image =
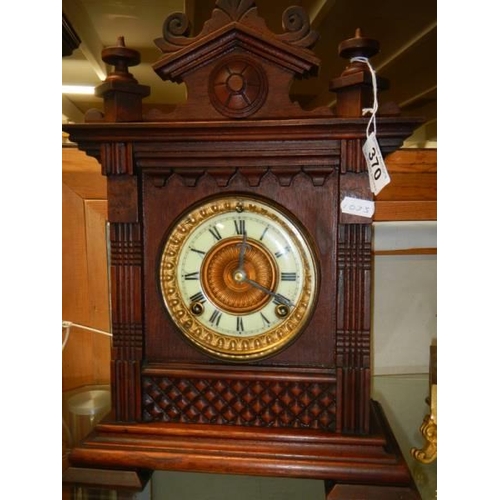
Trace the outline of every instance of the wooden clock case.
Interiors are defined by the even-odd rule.
[[[112,352],[112,414],[71,452],[70,481],[125,484],[129,477],[141,478],[151,470],[171,470],[313,478],[325,480],[327,497],[332,499],[364,492],[362,498],[418,498],[411,476],[380,406],[370,398],[371,372],[371,219],[341,213],[340,202],[345,196],[372,199],[362,148],[366,135],[367,118],[361,115],[374,99],[370,72],[365,64],[353,61],[330,86],[337,95],[336,115],[328,107],[306,112],[288,98],[291,80],[316,75],[320,64],[311,49],[317,38],[301,8],[291,6],[283,15],[284,34],[274,34],[267,29],[253,1],[218,0],[200,35],[190,38],[186,16],[177,13],[165,20],[163,37],[154,41],[163,53],[153,68],[162,79],[187,84],[187,101],[170,113],[152,111],[143,115],[141,102],[150,89],[138,83],[127,69],[141,61],[138,53],[119,40],[117,46],[103,50],[103,59],[115,68],[95,92],[104,99],[104,111],[87,112],[86,123],[64,126],[78,147],[101,162],[103,175],[107,176],[113,345]],[[265,197],[291,211],[308,231],[317,255],[321,278],[319,296],[313,316],[298,339],[273,357],[245,363],[223,362],[201,352],[184,339],[168,316],[158,286],[158,260],[167,232],[186,209],[208,197],[225,193],[243,193]],[[419,122],[397,116],[379,116],[376,133],[384,156],[398,148]],[[378,43],[359,34],[339,46],[341,57],[372,56],[378,51]],[[94,470],[89,479],[83,471]]]

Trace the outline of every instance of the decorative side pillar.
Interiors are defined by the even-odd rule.
[[[355,432],[368,433],[371,376],[370,361],[370,334],[371,312],[370,306],[371,278],[371,224],[340,224],[338,232],[338,261],[337,330],[336,360],[338,383],[338,398],[342,400],[341,406],[343,413],[339,416],[337,432]]]
[[[113,341],[111,367],[112,405],[115,421],[132,422],[141,420],[140,395],[141,391],[140,376],[141,361],[143,357],[143,334],[142,277],[143,273],[142,230],[139,220],[137,180],[131,143],[121,141],[101,142],[100,155],[103,175],[107,176],[111,302],[111,310]],[[119,37],[117,46],[104,49],[102,55],[103,61],[116,66],[104,83],[96,88],[96,94],[104,99],[104,114],[93,111],[86,116],[86,121],[104,121],[109,122],[142,121],[142,98],[149,95],[149,87],[138,84],[136,79],[128,72],[128,66],[140,64],[140,55],[136,50],[125,48],[123,37]]]
[[[370,354],[371,296],[371,219],[340,213],[339,217],[337,262],[338,272],[337,305],[336,360],[338,383],[337,395],[342,411],[337,423],[337,432],[366,434],[370,432],[371,364]],[[351,61],[341,76],[332,80],[330,90],[337,92],[336,112],[341,118],[363,118],[363,109],[373,107],[373,89],[371,72],[365,63],[350,60],[355,57],[371,57],[379,51],[379,41],[363,37],[358,29],[355,37],[344,41],[339,46],[339,55]],[[339,191],[340,202],[347,196],[367,200],[372,200],[365,160],[362,149],[365,140],[364,136],[341,140],[341,151]],[[386,87],[386,81],[379,79],[381,88]]]

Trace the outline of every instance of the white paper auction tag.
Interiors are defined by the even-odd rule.
[[[375,203],[370,200],[364,200],[346,196],[342,201],[340,206],[342,212],[347,214],[370,218],[373,216],[375,209]]]
[[[362,149],[367,163],[371,191],[376,195],[391,181],[381,152],[374,131],[368,137]]]

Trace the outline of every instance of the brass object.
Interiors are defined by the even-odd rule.
[[[240,314],[258,310],[270,299],[269,295],[249,284],[243,277],[251,279],[259,283],[267,289],[274,290],[277,279],[277,266],[271,254],[260,244],[255,241],[248,241],[245,254],[244,273],[238,271],[241,238],[230,238],[224,240],[213,248],[205,258],[203,262],[201,275],[207,297],[220,309],[232,313]]]
[[[412,448],[411,453],[414,458],[420,462],[426,464],[432,463],[437,457],[437,353],[436,346],[431,346],[430,388],[429,404],[431,413],[426,415],[420,428],[420,431],[425,440],[424,446],[420,449]]]
[[[190,209],[170,231],[161,255],[159,269],[159,282],[165,307],[182,334],[203,351],[217,358],[234,361],[246,361],[270,356],[285,347],[301,333],[314,310],[319,286],[319,279],[315,256],[304,230],[286,210],[262,199],[244,195],[215,197]],[[284,246],[276,248],[276,241]],[[244,228],[249,229],[248,237]]]

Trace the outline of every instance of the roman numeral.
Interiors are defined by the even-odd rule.
[[[203,303],[206,302],[206,299],[202,292],[198,292],[190,297],[190,301],[193,302]]]
[[[290,245],[289,247],[288,245],[281,250],[275,253],[276,258],[279,258],[285,255],[291,251]]]
[[[215,309],[211,316],[209,320],[209,321],[213,326],[214,324],[217,326],[219,325],[222,314],[222,312],[216,309]]]
[[[192,273],[187,273],[184,275],[184,279],[187,280],[199,280],[200,274],[199,272],[190,272]]]
[[[207,253],[201,250],[199,250],[195,248],[190,247],[190,249],[191,251],[199,254],[203,256]]]
[[[243,322],[243,318],[238,316],[236,319],[237,321],[236,328],[238,332],[243,332],[244,330]]]
[[[222,239],[222,237],[220,233],[217,228],[217,227],[213,226],[215,227],[209,228],[209,230],[210,232],[214,238],[218,241]]]
[[[282,272],[281,275],[281,281],[296,281],[297,279],[297,273],[295,272]]]
[[[241,235],[242,235],[246,232],[245,225],[246,221],[243,219],[233,220],[234,223],[236,234]]]
[[[263,232],[259,239],[260,239],[261,242],[264,238],[266,234],[269,229],[269,225],[268,227],[267,225]]]
[[[265,326],[269,326],[270,324],[270,322],[262,312],[260,314],[263,321],[265,325]]]

